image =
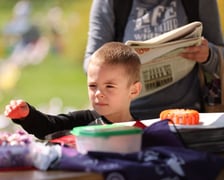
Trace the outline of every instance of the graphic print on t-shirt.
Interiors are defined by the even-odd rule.
[[[124,42],[128,40],[147,40],[164,33],[177,28],[177,27],[181,26],[187,22],[186,15],[182,6],[179,1],[175,0],[164,0],[159,3],[157,2],[152,3],[148,2],[145,0],[134,0],[132,9],[127,24],[124,36]]]

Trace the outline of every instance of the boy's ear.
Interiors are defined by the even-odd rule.
[[[133,99],[137,97],[140,93],[142,89],[142,83],[138,81],[139,82],[135,82],[132,86],[131,89],[131,98]]]

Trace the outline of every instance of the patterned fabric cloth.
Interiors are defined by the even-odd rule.
[[[63,147],[62,151],[62,155],[58,161],[58,162],[51,166],[52,169],[83,171],[89,172],[90,171],[102,173],[106,180],[113,180],[111,179],[122,180],[126,179],[131,180],[146,180],[151,179],[155,180],[164,179],[172,179],[179,180],[177,179],[204,180],[213,180],[224,166],[224,159],[221,158],[209,153],[196,151],[185,148],[182,142],[169,130],[168,121],[160,121],[148,127],[144,128],[142,147],[142,150],[139,152],[127,154],[96,152],[89,152],[85,155],[80,154],[72,148],[68,147]]]

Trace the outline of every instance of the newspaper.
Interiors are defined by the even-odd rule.
[[[146,41],[127,41],[125,44],[130,46],[136,51],[140,58],[142,63],[141,70],[141,79],[143,87],[140,97],[154,93],[162,89],[171,85],[184,77],[194,68],[195,62],[181,57],[179,54],[185,47],[200,45],[202,37],[202,23],[197,21],[196,21],[168,32]]]

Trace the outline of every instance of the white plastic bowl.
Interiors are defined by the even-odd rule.
[[[99,125],[85,126],[73,128],[74,129],[70,132],[76,137],[76,145],[77,151],[83,154],[87,153],[89,151],[113,152],[120,153],[128,153],[137,152],[141,150],[142,130],[142,129],[135,127],[123,125],[116,124],[112,124],[110,125]]]

